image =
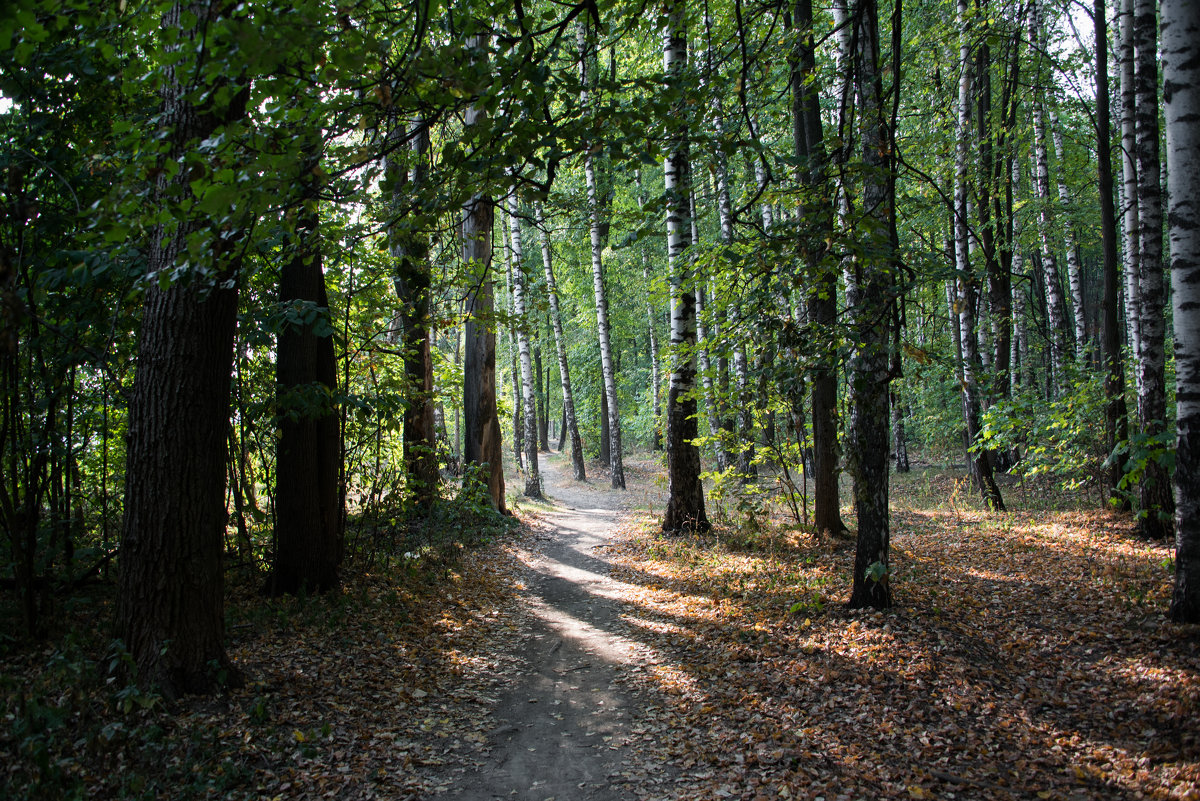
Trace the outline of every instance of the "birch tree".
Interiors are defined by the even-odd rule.
[[[515,188],[508,196],[509,223],[512,260],[512,296],[523,393],[524,429],[523,433],[526,477],[525,496],[533,498],[543,498],[538,459],[538,433],[537,429],[535,385],[526,309],[522,245],[517,194]]]
[[[665,532],[706,531],[710,526],[704,508],[700,456],[697,444],[697,405],[693,393],[695,379],[696,307],[686,250],[690,245],[689,208],[690,187],[689,134],[683,102],[675,106],[683,113],[673,121],[664,168],[667,209],[668,268],[671,287],[671,329],[672,365],[667,404],[667,447],[669,494],[663,524]],[[667,89],[682,92],[683,73],[687,65],[686,0],[668,0],[665,11],[666,27],[663,33],[664,70]]]
[[[625,489],[622,451],[621,430],[606,292],[602,257],[603,241],[601,230],[601,216],[593,151],[596,143],[589,143],[584,156],[584,168],[589,216],[589,229],[592,269],[598,334],[607,416],[611,486],[616,489]],[[581,105],[586,108],[589,101],[589,88],[591,77],[589,71],[590,51],[589,38],[584,24],[581,20],[578,30],[578,37],[581,68]]]
[[[1175,341],[1177,416],[1175,491],[1175,584],[1169,613],[1173,621],[1200,623],[1200,6],[1189,0],[1161,0],[1161,26],[1168,169],[1169,206],[1168,210]]]
[[[1160,185],[1159,120],[1157,47],[1157,0],[1135,0],[1133,21],[1134,69],[1134,116],[1136,145],[1139,242],[1140,346],[1137,358],[1139,377],[1139,423],[1143,436],[1160,440],[1166,432],[1164,281],[1162,243],[1162,202]],[[1143,536],[1156,539],[1166,537],[1171,531],[1171,516],[1174,512],[1171,481],[1165,468],[1156,458],[1148,458],[1139,486],[1139,522]]]
[[[564,426],[570,438],[572,454],[573,477],[578,481],[586,481],[585,461],[582,444],[578,429],[565,342],[563,331],[557,286],[553,269],[551,243],[541,204],[536,204],[535,209],[536,221],[539,231],[551,321],[559,369],[563,404]]]

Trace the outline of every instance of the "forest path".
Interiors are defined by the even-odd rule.
[[[467,801],[517,798],[544,801],[624,799],[630,797],[628,764],[634,756],[628,743],[637,706],[628,690],[617,680],[620,670],[646,662],[647,648],[621,634],[623,583],[609,576],[609,565],[601,553],[625,506],[648,497],[650,489],[610,490],[606,475],[581,483],[571,479],[569,458],[561,454],[541,454],[539,460],[548,502],[534,503],[521,498],[519,516],[530,522],[536,534],[522,542],[523,581],[524,645],[518,652],[524,665],[495,708],[496,728],[489,733],[484,765],[456,778],[456,789],[441,797]]]

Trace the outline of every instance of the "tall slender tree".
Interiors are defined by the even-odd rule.
[[[690,140],[684,103],[678,102],[675,107],[682,114],[673,121],[664,168],[667,214],[668,266],[671,288],[671,330],[672,366],[667,405],[667,443],[669,494],[663,525],[665,532],[703,531],[711,527],[705,513],[699,449],[695,442],[697,435],[697,405],[693,392],[695,377],[696,307],[686,250],[690,245],[689,207],[690,187]],[[666,28],[663,33],[664,70],[667,89],[683,95],[681,90],[687,63],[686,0],[668,0],[665,10]]]
[[[1162,203],[1160,183],[1157,0],[1135,0],[1133,18],[1135,121],[1139,239],[1140,349],[1137,355],[1139,377],[1139,423],[1143,436],[1162,439],[1166,432],[1164,279],[1162,244]],[[1171,480],[1165,467],[1158,459],[1147,460],[1139,487],[1139,523],[1143,536],[1156,539],[1165,537],[1171,532],[1174,509]]]
[[[492,231],[494,220],[494,200],[487,192],[477,192],[468,199],[463,208],[461,231],[464,263],[469,283],[466,300],[463,407],[463,461],[479,470],[474,475],[468,470],[466,481],[481,480],[491,504],[497,511],[506,512],[502,458],[502,444],[496,404],[495,327],[493,314]],[[488,38],[480,33],[467,37],[466,47],[474,64],[485,69],[488,62]],[[477,102],[467,108],[464,119],[467,137],[479,126],[486,113],[484,104]]]
[[[523,432],[526,476],[525,495],[532,498],[543,498],[539,467],[535,385],[529,335],[529,322],[526,310],[526,293],[518,202],[515,187],[508,197],[509,222],[512,259],[512,292],[523,396]]]
[[[539,229],[548,299],[559,369],[562,392],[564,434],[569,434],[572,452],[573,478],[578,481],[586,481],[585,461],[582,444],[578,429],[565,340],[563,331],[557,286],[553,269],[551,244],[541,204],[536,204],[535,208],[536,222]]]

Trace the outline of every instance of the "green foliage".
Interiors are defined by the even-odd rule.
[[[1090,372],[1075,372],[1060,397],[1048,402],[1027,390],[1010,399],[997,402],[982,417],[981,437],[975,448],[1018,454],[1020,458],[1011,473],[1024,478],[1051,477],[1064,489],[1095,487],[1102,483],[1102,470],[1107,456],[1104,443],[1105,400],[1102,375]]]

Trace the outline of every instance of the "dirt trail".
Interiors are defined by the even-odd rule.
[[[556,454],[540,459],[549,504],[536,506],[537,532],[523,554],[526,567],[524,605],[527,629],[523,652],[524,669],[501,699],[495,712],[497,727],[489,734],[483,767],[455,779],[456,790],[442,797],[463,801],[487,801],[512,798],[563,801],[631,798],[627,768],[634,756],[627,744],[636,707],[632,696],[617,679],[619,671],[640,665],[646,658],[645,647],[621,635],[622,583],[609,577],[609,567],[600,552],[630,495],[609,489],[603,478],[584,485],[571,479],[565,458]]]

